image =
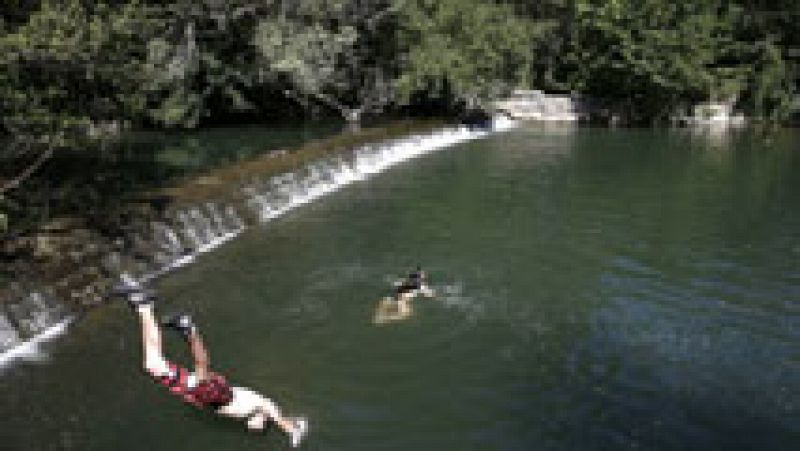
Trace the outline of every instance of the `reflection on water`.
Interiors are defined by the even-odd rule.
[[[496,146],[508,148],[510,151],[492,152],[487,155],[490,167],[503,171],[517,169],[530,169],[537,168],[541,169],[549,164],[556,164],[568,158],[574,149],[575,141],[579,131],[586,130],[579,128],[576,124],[565,122],[567,123],[524,123],[520,126],[528,133],[505,134],[497,137]],[[536,152],[518,151],[530,142],[530,135],[536,135]]]
[[[239,162],[268,151],[284,151],[295,148],[312,140],[333,135],[341,131],[341,124],[333,122],[308,123],[288,126],[252,127],[210,129],[188,132],[141,132],[127,136],[118,145],[127,156],[137,158],[150,158],[162,166],[173,168],[183,174],[192,174],[218,166]]]
[[[13,192],[0,206],[6,208],[12,219],[12,228],[24,230],[40,221],[65,215],[73,215],[102,221],[104,214],[129,201],[131,197],[155,188],[167,186],[179,180],[220,165],[238,162],[262,153],[296,147],[311,140],[336,134],[342,127],[338,123],[306,123],[299,126],[250,127],[213,129],[200,131],[142,132],[128,134],[116,141],[88,145],[79,149],[62,149],[32,178],[27,181],[25,192]],[[22,200],[15,200],[13,196],[20,196]]]

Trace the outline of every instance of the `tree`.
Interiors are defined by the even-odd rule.
[[[215,99],[214,106],[234,111],[250,111],[256,107],[247,99],[247,92],[253,88],[255,53],[249,43],[258,15],[264,8],[261,1],[243,0],[221,2],[212,0],[196,1],[183,0],[163,5],[159,1],[150,7],[156,26],[148,38],[144,71],[146,82],[142,88],[148,99],[148,117],[160,125],[168,127],[196,127],[202,119],[214,114],[207,106]]]
[[[800,3],[792,0],[774,0],[770,1],[738,0],[734,2],[739,12],[736,23],[736,35],[741,47],[739,54],[740,61],[749,68],[748,87],[744,94],[744,106],[748,108],[753,116],[762,120],[780,122],[800,113],[800,94],[797,88],[800,75]]]
[[[49,159],[56,148],[86,134],[95,123],[128,117],[143,106],[137,94],[139,62],[134,56],[138,24],[142,18],[138,3],[134,2],[113,10],[103,3],[96,3],[91,9],[76,0],[62,2],[44,1],[39,9],[31,14],[26,22],[19,24],[10,32],[0,36],[0,57],[3,69],[0,73],[0,96],[3,100],[0,106],[0,130],[12,139],[1,155],[3,171],[0,194],[19,186]]]
[[[726,100],[738,96],[743,89],[746,72],[734,57],[736,46],[733,34],[733,15],[723,2],[714,0],[695,0],[667,5],[659,0],[617,0],[610,2],[583,0],[576,2],[576,16],[580,29],[578,46],[583,57],[584,77],[582,84],[587,93],[606,100],[629,116],[632,121],[648,121],[668,118],[688,103],[710,99]]]
[[[456,100],[475,105],[496,97],[514,87],[527,84],[532,58],[531,43],[541,28],[518,16],[510,6],[494,4],[476,0],[410,0],[402,7],[398,36],[400,51],[404,62],[398,84],[398,88],[402,98],[407,100],[416,92],[423,91],[433,96],[445,94],[450,95]]]
[[[259,53],[260,77],[261,82],[285,82],[287,95],[303,103],[310,101],[319,102],[336,111],[347,121],[357,123],[364,113],[379,112],[394,100],[396,71],[395,54],[391,39],[386,40],[382,33],[392,33],[392,29],[387,25],[403,0],[366,2],[354,0],[303,0],[275,6],[273,14],[260,19],[254,34],[253,43]]]

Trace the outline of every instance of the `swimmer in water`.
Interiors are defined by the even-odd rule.
[[[373,323],[378,324],[402,320],[410,317],[413,312],[411,302],[418,294],[428,297],[433,297],[434,293],[432,289],[427,285],[427,275],[418,265],[415,270],[411,272],[402,280],[395,283],[392,297],[386,297],[379,303],[373,318]]]
[[[421,293],[426,297],[433,297],[434,293],[432,289],[427,284],[427,274],[420,268],[422,267],[418,265],[415,270],[408,274],[405,279],[395,284],[394,295],[394,300],[399,301],[402,299],[410,299]]]
[[[162,324],[181,333],[187,342],[194,362],[194,371],[190,371],[165,359],[163,354],[161,330],[155,317],[153,303],[155,296],[127,274],[123,274],[120,284],[115,287],[114,293],[125,297],[128,303],[139,316],[143,343],[144,368],[157,384],[165,386],[170,392],[185,402],[196,407],[208,409],[218,415],[244,421],[250,431],[261,431],[270,420],[289,436],[292,447],[297,447],[307,433],[308,421],[300,417],[285,417],[273,401],[248,388],[230,385],[225,378],[211,370],[209,356],[197,327],[190,316],[185,314],[175,315],[166,319]]]

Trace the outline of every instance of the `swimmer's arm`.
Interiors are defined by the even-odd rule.
[[[210,371],[209,366],[210,362],[208,353],[199,331],[195,330],[189,335],[188,341],[192,357],[194,361],[195,374],[198,378],[198,382],[208,379]]]

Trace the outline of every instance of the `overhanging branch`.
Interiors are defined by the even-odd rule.
[[[44,151],[38,155],[36,159],[18,175],[10,180],[1,182],[0,189],[0,196],[2,196],[9,191],[15,189],[29,178],[53,155],[56,143],[55,141],[50,143]]]

